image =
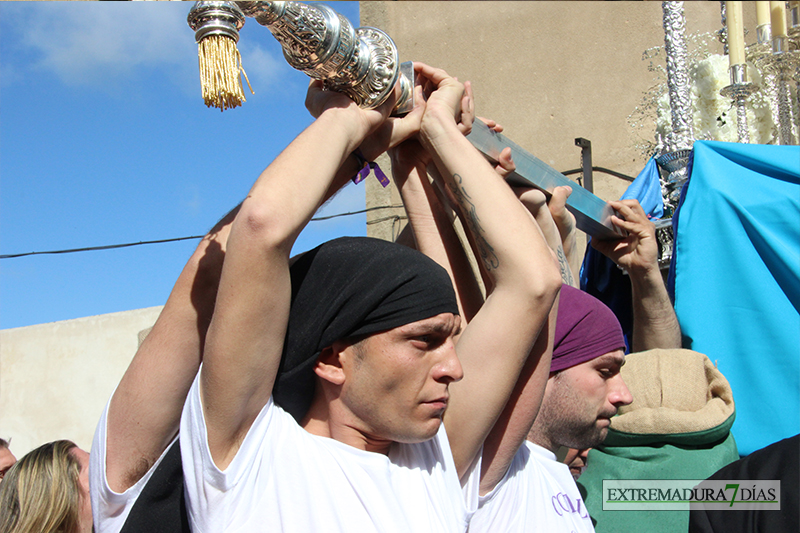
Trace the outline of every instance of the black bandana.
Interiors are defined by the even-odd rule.
[[[292,303],[281,363],[273,392],[275,402],[299,420],[305,415],[313,398],[314,384],[313,367],[321,351],[338,340],[350,337],[377,333],[447,312],[459,314],[454,292],[447,272],[427,256],[404,246],[373,238],[343,237],[323,244],[300,257],[291,267]]]

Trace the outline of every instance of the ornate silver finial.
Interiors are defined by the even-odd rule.
[[[189,13],[187,20],[188,24],[195,32],[196,41],[200,43],[203,38],[212,35],[221,35],[229,37],[238,43],[239,35],[238,31],[244,26],[245,16],[234,1],[207,1],[195,3]]]
[[[214,4],[213,13],[221,13],[219,20],[211,15],[204,16],[196,15],[198,29],[190,23],[198,34],[208,26],[215,29],[221,26],[231,32],[230,15],[215,4],[233,4],[242,16],[252,17],[260,24],[268,28],[281,45],[287,62],[294,68],[302,71],[314,79],[322,80],[325,88],[346,94],[362,108],[376,108],[388,99],[399,80],[402,92],[394,111],[395,116],[405,114],[413,108],[413,66],[411,62],[400,64],[398,51],[392,39],[384,32],[376,28],[364,27],[355,29],[347,19],[324,4],[310,5],[298,2],[243,1],[239,2],[197,2],[193,11],[205,12],[205,4]]]

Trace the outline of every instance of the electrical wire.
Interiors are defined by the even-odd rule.
[[[4,254],[0,255],[0,259],[7,259],[23,257],[34,255],[61,254],[90,251],[108,250],[135,246],[183,241],[183,240],[202,239],[204,235],[192,236],[158,240],[90,247],[60,250],[33,252],[29,252],[14,254]],[[380,206],[368,208],[362,210],[312,218],[311,221],[325,221],[340,217],[366,213],[374,210],[403,208],[402,204],[398,205]],[[634,181],[633,177],[611,170],[600,167],[592,167],[592,170],[603,172],[628,181]],[[389,220],[396,222],[404,217],[400,217],[396,215],[366,222],[368,225]],[[573,169],[561,173],[567,175],[574,174],[582,171],[582,169]]]
[[[191,236],[167,239],[108,245],[59,250],[26,252],[15,254],[6,254],[0,255],[0,259],[6,259],[23,257],[35,255],[42,255],[63,254],[79,252],[106,250],[144,245],[165,243],[196,239],[201,239],[205,235]],[[402,204],[398,205],[380,206],[368,208],[362,210],[312,218],[311,221],[325,221],[340,217],[361,214],[376,210],[384,209],[403,208]]]

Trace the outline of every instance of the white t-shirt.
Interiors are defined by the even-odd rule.
[[[213,462],[209,451],[198,383],[196,379],[186,401],[181,421],[180,438],[189,521],[195,533],[271,531],[305,532],[465,532],[471,512],[477,507],[479,465],[473,468],[469,481],[462,491],[444,428],[433,438],[423,444],[394,444],[388,456],[360,450],[340,442],[308,433],[286,412],[270,399],[252,424],[235,457],[225,471],[220,471]]]
[[[106,471],[107,423],[109,402],[106,406],[96,429],[90,455],[89,475],[92,511],[95,533],[116,533],[120,531],[128,517],[131,509],[172,443],[167,446],[162,454],[154,464],[138,482],[121,493],[114,492],[108,485]]]
[[[592,522],[576,484],[567,465],[557,462],[555,454],[537,445],[526,441],[519,449],[502,481],[489,493],[481,497],[478,510],[474,514],[469,526],[469,533],[524,532],[539,531],[549,533],[594,532]]]

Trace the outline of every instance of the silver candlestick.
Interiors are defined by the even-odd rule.
[[[778,103],[778,93],[777,80],[775,74],[764,70],[761,74],[761,91],[765,96],[769,104],[771,116],[773,117],[772,139],[775,144],[779,144],[779,127],[777,117],[779,116]],[[756,30],[757,42],[745,47],[747,61],[755,65],[763,65],[764,56],[772,54],[772,37],[770,24],[763,24],[758,26]]]
[[[226,21],[249,17],[268,28],[281,45],[287,62],[293,67],[322,82],[326,89],[344,93],[362,108],[375,108],[384,103],[390,96],[397,82],[401,84],[401,94],[393,113],[400,116],[413,109],[413,64],[409,62],[400,64],[397,48],[391,38],[382,30],[368,27],[354,28],[347,19],[323,4],[309,5],[297,2],[273,2],[253,1],[231,2],[201,1],[196,3],[188,15],[189,25],[195,30],[198,43],[206,29],[224,26],[227,34],[237,34],[241,26],[231,27]]]
[[[734,101],[737,109],[737,125],[738,141],[741,143],[750,143],[745,104],[747,99],[758,90],[757,86],[748,80],[746,64],[735,64],[730,67],[730,74],[731,84],[723,88],[720,92],[722,96],[730,98]]]
[[[792,79],[800,65],[800,58],[797,51],[789,51],[789,38],[782,36],[772,38],[772,53],[765,53],[753,58],[754,62],[763,73],[774,76],[777,89],[777,97],[779,141],[781,145],[789,145],[796,144],[793,134],[792,106],[790,92],[790,86]]]
[[[790,43],[790,47],[795,55],[800,54],[800,3],[796,2],[790,2],[789,17],[791,24],[787,32]],[[797,112],[794,117],[798,135],[800,135],[800,67],[795,69],[794,76],[796,95]]]

